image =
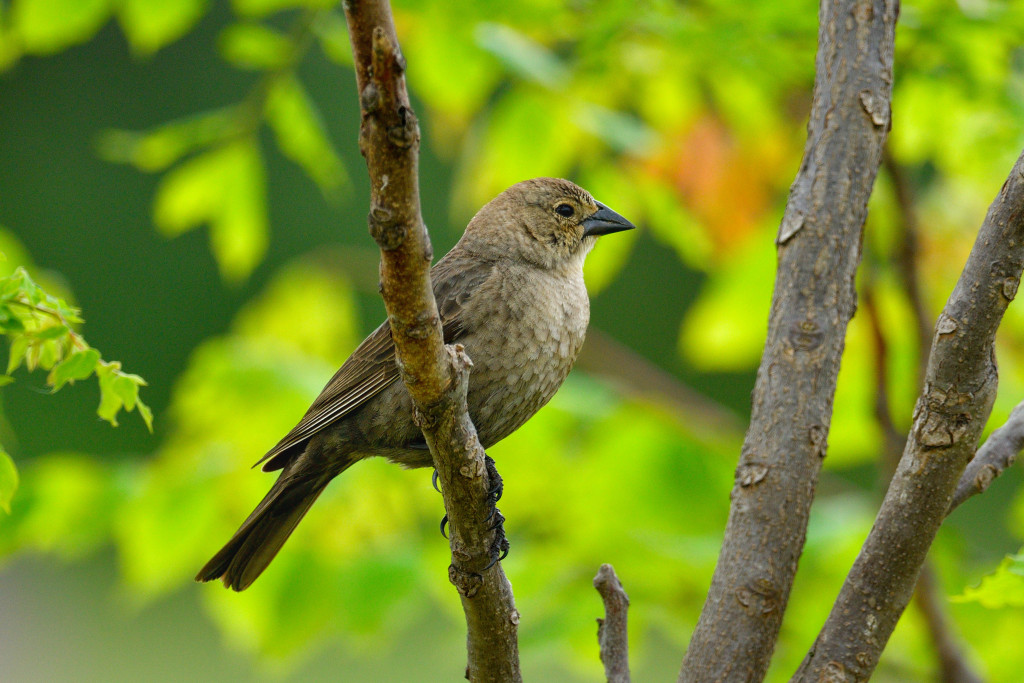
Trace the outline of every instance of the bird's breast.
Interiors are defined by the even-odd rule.
[[[507,271],[489,292],[479,292],[493,301],[487,313],[463,343],[474,365],[471,373],[468,399],[471,416],[485,447],[497,442],[519,427],[550,400],[564,380],[575,361],[583,342],[589,318],[589,302],[580,272],[565,274],[531,269],[527,272]]]

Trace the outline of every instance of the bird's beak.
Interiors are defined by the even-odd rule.
[[[583,236],[599,236],[632,229],[636,227],[622,216],[601,203],[597,202],[598,210],[581,223],[584,229]]]

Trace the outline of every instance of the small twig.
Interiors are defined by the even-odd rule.
[[[927,310],[921,291],[917,268],[919,251],[918,220],[913,197],[905,168],[896,161],[887,146],[883,155],[883,162],[892,182],[897,206],[899,210],[901,233],[896,263],[904,289],[914,317],[917,342],[918,364],[918,390],[923,380],[931,343],[932,322]]]
[[[600,658],[604,665],[607,683],[629,683],[630,679],[628,656],[627,614],[629,605],[629,599],[611,564],[602,564],[593,582],[604,603],[605,611],[605,619],[598,618],[598,639],[600,650]]]
[[[915,602],[924,618],[930,636],[939,661],[940,673],[939,680],[943,683],[982,683],[982,679],[971,668],[964,657],[959,639],[955,636],[947,618],[936,579],[935,572],[931,564],[926,562],[918,578],[914,598]]]
[[[690,428],[702,434],[713,435],[717,439],[739,436],[742,425],[738,417],[730,410],[690,388],[666,371],[598,329],[590,328],[575,367],[589,373],[609,379],[628,394],[649,398],[655,397],[690,419]]]
[[[7,305],[15,305],[23,307],[56,320],[67,329],[69,337],[76,348],[83,350],[90,348],[82,336],[77,333],[73,328],[71,323],[59,312],[45,307],[16,299],[11,299],[6,302]]]
[[[949,514],[971,496],[984,492],[997,477],[1014,464],[1017,455],[1024,447],[1024,400],[1011,411],[1005,424],[992,433],[968,465],[960,479],[949,508]]]

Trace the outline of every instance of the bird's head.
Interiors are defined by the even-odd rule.
[[[594,199],[586,190],[567,180],[552,178],[536,178],[513,185],[482,208],[470,222],[462,241],[462,247],[487,258],[511,258],[529,262],[540,267],[549,269],[564,265],[581,265],[586,254],[594,245],[598,236],[635,228],[628,220]]]

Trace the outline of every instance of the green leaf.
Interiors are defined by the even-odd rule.
[[[269,124],[274,131],[279,147],[284,154],[304,169],[328,199],[335,197],[347,179],[343,166],[328,137],[326,128],[316,107],[296,78],[289,75],[277,79],[268,97],[265,113]]]
[[[119,0],[117,7],[118,18],[134,52],[143,55],[151,54],[186,34],[207,10],[207,0]]]
[[[10,343],[9,358],[6,374],[10,374],[19,367],[25,359],[29,346],[29,341],[27,337],[20,335],[13,338]]]
[[[236,281],[247,276],[263,256],[268,240],[263,162],[256,141],[250,137],[215,149],[189,160],[166,175],[158,187],[154,210],[154,219],[158,228],[167,235],[174,236],[192,229],[204,222],[210,223],[212,249],[225,279]]]
[[[37,339],[41,341],[55,340],[67,336],[69,329],[65,326],[61,324],[55,324],[41,329],[33,333],[33,336]]]
[[[987,608],[993,609],[1007,606],[1020,607],[1024,606],[1024,554],[1006,556],[994,572],[984,577],[977,587],[966,587],[961,595],[952,597],[952,602],[978,602]]]
[[[10,504],[19,482],[18,472],[12,458],[0,447],[0,508],[9,514],[11,511]]]
[[[19,38],[22,46],[28,53],[51,54],[91,38],[111,15],[111,0],[20,0],[12,5],[10,18],[13,31]]]
[[[291,59],[293,48],[291,41],[285,36],[265,25],[256,23],[232,24],[221,32],[218,42],[220,51],[225,60],[239,68],[257,70],[269,70],[282,67]]]
[[[97,414],[114,426],[118,426],[117,415],[122,408],[129,412],[138,407],[140,415],[146,424],[148,429],[152,432],[152,412],[139,398],[139,390],[141,386],[145,386],[146,382],[140,376],[121,372],[121,364],[115,361],[107,363],[101,362],[96,365],[95,370],[99,383],[101,396]]]
[[[74,352],[52,369],[47,380],[53,387],[55,391],[61,388],[64,384],[87,378],[95,371],[97,364],[100,360],[100,354],[97,350],[91,348]]]
[[[351,66],[353,62],[350,40],[347,25],[343,16],[335,12],[326,12],[314,23],[314,31],[326,56],[335,63],[344,66]]]
[[[0,387],[5,386],[14,382],[14,378],[9,375],[0,375]]]
[[[254,17],[263,16],[286,9],[298,7],[330,7],[335,4],[333,0],[232,0],[232,5],[236,13],[241,16]]]
[[[224,139],[234,132],[237,126],[238,111],[235,106],[203,112],[166,123],[148,131],[140,132],[117,130],[108,130],[101,133],[96,142],[97,153],[107,161],[131,164],[140,170],[147,172],[163,170],[186,154]]]
[[[557,57],[545,47],[511,27],[492,23],[480,23],[476,30],[476,41],[479,46],[493,54],[511,70],[526,79],[553,88],[563,88],[569,79],[569,72]]]

